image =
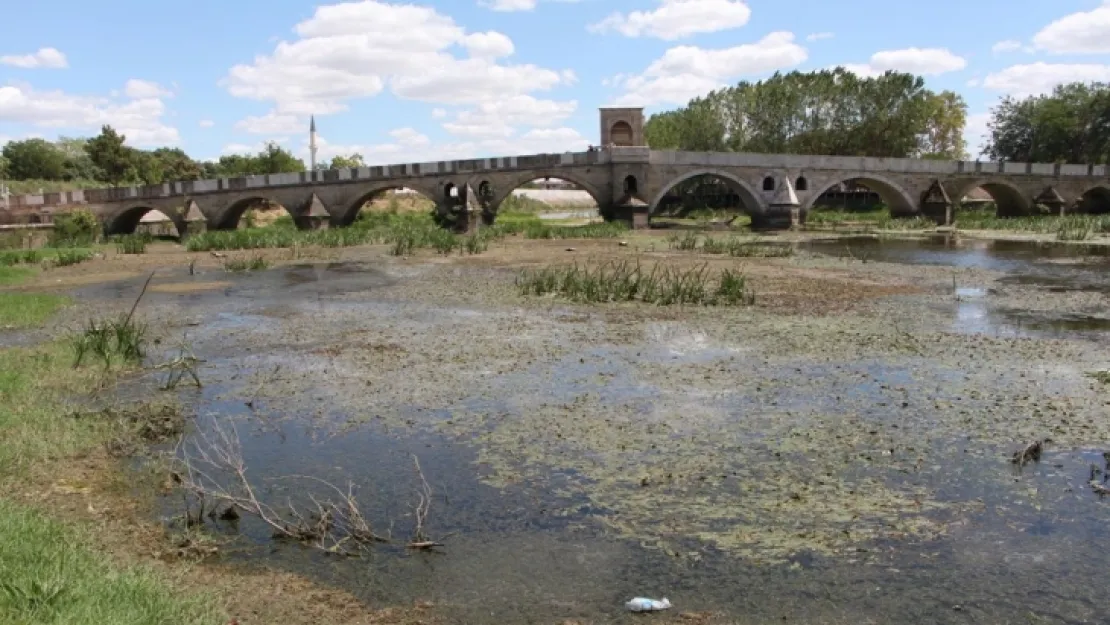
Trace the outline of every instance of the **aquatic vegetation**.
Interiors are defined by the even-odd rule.
[[[145,252],[147,244],[152,241],[152,237],[146,233],[137,233],[119,236],[115,239],[117,252],[121,254],[141,254]]]
[[[137,321],[130,314],[113,320],[89,320],[83,330],[71,335],[70,342],[74,357],[74,368],[79,367],[84,361],[86,356],[92,356],[104,361],[105,367],[109,367],[116,357],[128,362],[139,362],[144,358],[147,329],[145,325]]]
[[[566,239],[579,238],[583,239],[598,238],[614,238],[626,233],[628,229],[627,225],[620,222],[612,222],[594,223],[578,226],[554,225],[536,221],[534,222],[526,222],[523,232],[526,239]]]
[[[230,272],[243,272],[264,270],[269,267],[269,263],[265,257],[259,254],[249,256],[229,258],[224,261],[224,270]]]
[[[522,271],[516,282],[521,294],[540,296],[556,294],[574,301],[594,303],[633,301],[663,305],[685,304],[696,305],[749,305],[754,303],[755,295],[747,286],[745,277],[737,271],[729,269],[713,274],[706,265],[685,269],[656,264],[646,272],[638,262],[611,261],[597,265],[550,267]]]
[[[93,252],[89,249],[75,248],[67,248],[55,249],[41,248],[43,249],[12,250],[0,251],[0,266],[6,266],[34,264],[51,264],[57,266],[65,266],[77,264],[90,260],[93,256]]]
[[[791,245],[769,244],[747,241],[737,238],[724,238],[706,237],[696,249],[704,254],[728,255],[734,257],[762,257],[766,258],[779,257],[789,257],[795,255],[795,250]]]

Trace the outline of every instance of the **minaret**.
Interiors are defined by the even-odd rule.
[[[310,140],[309,144],[310,154],[310,171],[315,171],[316,167],[317,141],[317,131],[314,116],[310,116]]]

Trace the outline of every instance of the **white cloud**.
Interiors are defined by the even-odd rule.
[[[22,55],[8,55],[0,56],[0,64],[29,69],[40,68],[48,68],[57,69],[66,68],[68,64],[66,57],[63,53],[56,49],[51,47],[41,48],[34,53]]]
[[[480,0],[479,5],[494,11],[503,12],[528,11],[535,9],[538,0]]]
[[[748,23],[751,15],[751,9],[741,0],[660,0],[658,7],[650,11],[634,11],[628,14],[614,13],[597,23],[586,27],[590,32],[603,33],[614,31],[627,37],[649,36],[665,40],[674,40],[698,33],[715,32],[739,27]]]
[[[1022,42],[1015,40],[1005,40],[995,43],[992,47],[992,52],[997,54],[1016,51],[1022,49]]]
[[[177,129],[164,124],[165,106],[159,98],[142,98],[123,101],[100,97],[74,95],[59,91],[37,91],[27,85],[13,84],[0,87],[0,121],[27,124],[40,127],[91,132],[98,132],[102,125],[108,124],[126,136],[129,144],[144,147],[176,144],[180,139]]]
[[[806,40],[810,42],[813,42],[821,40],[830,39],[834,37],[834,33],[830,32],[818,32],[807,35]]]
[[[1104,2],[1101,6],[1089,11],[1073,13],[1050,23],[1033,37],[1034,48],[1056,54],[1103,54],[1110,53],[1110,2]]]
[[[318,7],[312,17],[294,26],[299,39],[279,42],[271,54],[257,57],[253,63],[233,66],[222,83],[233,96],[272,102],[275,109],[266,117],[325,115],[346,110],[351,100],[373,97],[387,89],[397,97],[440,104],[473,106],[478,111],[484,103],[528,94],[574,83],[577,79],[571,70],[560,71],[531,65],[497,62],[515,52],[512,39],[496,31],[470,33],[434,8],[407,4],[391,4],[376,0],[354,2]],[[260,126],[259,117],[242,121],[244,125]]]
[[[496,31],[488,31],[483,33],[473,33],[466,36],[463,43],[472,57],[491,60],[509,56],[514,52],[514,45],[508,37]]]
[[[1014,65],[986,76],[982,83],[985,88],[1017,96],[1035,95],[1049,92],[1058,85],[1073,82],[1110,82],[1110,64],[1055,64],[1039,62],[1032,64]]]
[[[199,121],[198,124],[201,128],[210,128],[214,126],[215,122],[211,120],[205,119]]]
[[[442,119],[447,117],[448,113],[445,109],[441,108],[436,108],[432,110],[432,117],[435,119]]]
[[[560,153],[568,151],[583,151],[590,143],[574,129],[563,127],[546,129],[535,129],[509,137],[494,137],[449,143],[434,143],[425,135],[411,128],[400,128],[391,132],[389,142],[374,144],[332,144],[322,137],[318,138],[318,159],[329,159],[337,155],[361,154],[368,165],[391,164],[544,153]],[[303,144],[295,153],[307,159],[308,153],[307,144]]]
[[[618,84],[627,92],[615,100],[614,105],[644,106],[663,103],[684,104],[690,99],[726,85],[730,81],[745,75],[754,75],[795,66],[807,60],[807,50],[794,42],[794,34],[787,32],[772,32],[757,42],[728,48],[711,50],[692,46],[679,46],[668,49],[662,57],[651,63],[643,73],[628,77],[621,77]]]
[[[139,79],[129,79],[125,85],[124,92],[127,97],[135,99],[172,97],[172,93],[168,90],[163,88],[157,83]]]
[[[936,48],[920,48],[912,47],[898,50],[879,51],[873,54],[867,64],[843,64],[844,68],[864,77],[877,76],[891,70],[928,76],[941,74],[964,69],[967,65],[967,61],[946,49]]]
[[[302,116],[270,112],[261,116],[249,116],[235,124],[235,128],[252,134],[269,135],[284,135],[304,133],[308,133],[309,125],[308,119]]]

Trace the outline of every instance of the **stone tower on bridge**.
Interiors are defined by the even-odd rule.
[[[626,147],[642,147],[647,145],[643,134],[644,124],[643,108],[618,107],[602,107],[600,111],[600,146],[605,147],[609,146]]]

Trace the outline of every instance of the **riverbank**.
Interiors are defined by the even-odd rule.
[[[357,486],[368,519],[394,539],[366,559],[345,560],[274,541],[256,518],[208,528],[220,549],[193,568],[165,538],[163,517],[181,512],[176,497],[162,498],[158,478],[142,498],[120,481],[141,482],[96,440],[74,452],[62,447],[19,501],[90,529],[89,548],[112,554],[116,565],[145,564],[185,602],[201,592],[228,617],[269,609],[253,621],[544,623],[625,622],[620,604],[634,595],[666,596],[704,623],[858,622],[876,618],[955,623],[953,613],[1003,619],[1046,609],[1074,620],[1094,617],[1099,501],[1085,486],[1088,458],[1110,434],[1101,416],[1105,390],[1086,374],[1107,367],[1099,335],[1107,290],[1100,258],[1053,258],[1028,245],[815,236],[703,233],[689,250],[673,232],[627,232],[616,238],[552,240],[506,235],[478,254],[438,254],[429,248],[394,256],[389,245],[300,250],[260,250],[268,269],[228,273],[224,258],[158,242],[142,255],[105,254],[105,258],[39,273],[17,289],[68,296],[76,302],[32,334],[43,337],[128,310],[151,269],[158,269],[138,313],[162,342],[150,360],[164,359],[183,338],[198,357],[204,388],[157,392],[162,376],[138,372],[117,378],[99,397],[173,400],[198,433],[234,426],[247,464],[275,507],[286,498],[274,485],[296,474]],[[523,294],[515,283],[524,270],[577,264],[625,262],[676,270],[742,271],[755,303],[738,306],[589,305]],[[416,454],[434,496],[425,531],[445,544],[439,554],[406,551],[420,488],[412,457]],[[1015,477],[1006,459],[1032,439],[1053,438],[1043,461]],[[728,238],[753,246],[795,245],[792,254],[729,253]],[[1075,600],[1067,603],[1023,599],[1044,586]],[[1017,577],[1005,562],[1030,554],[1039,564]],[[858,589],[880,584],[887,590],[881,599],[861,601]],[[285,585],[286,593],[257,597],[251,585]],[[675,613],[653,621],[691,622]],[[813,601],[815,587],[830,599]]]

